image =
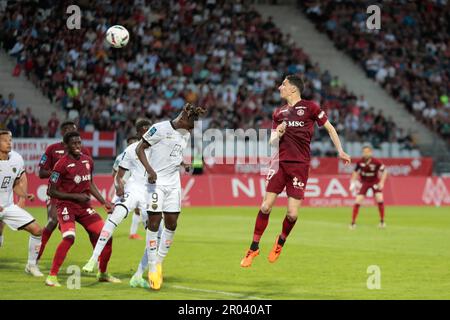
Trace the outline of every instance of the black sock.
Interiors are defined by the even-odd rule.
[[[282,239],[282,238],[280,235],[278,238],[278,244],[282,246],[283,246],[286,240],[287,239]]]
[[[250,247],[251,250],[254,251],[258,250],[259,248],[259,242],[257,242],[253,241]]]

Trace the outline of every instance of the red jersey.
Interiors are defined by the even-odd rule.
[[[367,162],[363,159],[359,160],[356,165],[355,169],[356,170],[354,171],[359,173],[361,182],[366,183],[371,183],[375,184],[379,182],[379,173],[382,173],[385,169],[385,167],[379,160],[372,158]]]
[[[67,153],[65,145],[63,142],[59,142],[48,146],[45,152],[42,156],[39,165],[39,167],[44,169],[50,171],[54,168],[55,164]],[[82,153],[90,157],[91,156],[89,150],[86,148],[82,147]]]
[[[328,119],[326,114],[315,102],[306,100],[301,100],[291,108],[287,104],[275,110],[273,116],[272,129],[276,129],[276,127],[284,121],[287,123],[286,130],[279,143],[279,161],[284,161],[305,163],[309,163],[310,159],[310,145],[314,130],[314,123],[317,122],[318,126],[323,126]]]
[[[53,169],[49,182],[55,185],[59,191],[70,193],[83,193],[90,194],[90,186],[94,164],[92,158],[86,155],[82,154],[78,160],[74,159],[68,155],[63,156],[56,164]],[[80,203],[69,200],[61,200],[57,199],[57,208],[67,207],[72,208],[90,208],[90,202]]]

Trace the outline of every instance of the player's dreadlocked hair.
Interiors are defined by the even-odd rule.
[[[73,132],[68,132],[64,135],[63,140],[64,143],[67,144],[69,143],[71,138],[76,137],[80,137],[80,133],[76,131],[71,131]]]
[[[187,103],[184,107],[184,111],[187,114],[188,118],[192,118],[197,119],[205,114],[206,114],[206,109],[202,107],[196,106],[191,105],[193,104]]]

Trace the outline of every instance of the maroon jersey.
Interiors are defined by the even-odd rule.
[[[70,193],[83,193],[90,194],[90,186],[94,164],[92,158],[86,155],[82,154],[78,160],[74,159],[68,155],[63,156],[54,166],[49,182],[55,185],[59,191]],[[80,203],[69,200],[57,200],[57,208],[67,207],[72,208],[90,208],[90,202]]]
[[[362,183],[371,183],[375,184],[379,182],[379,173],[382,173],[385,169],[385,167],[379,160],[372,158],[367,162],[363,159],[359,160],[356,165],[355,170],[355,172],[358,172],[360,176],[360,179]]]
[[[48,146],[45,152],[42,156],[40,161],[39,166],[40,167],[46,170],[51,171],[54,167],[57,162],[67,153],[66,148],[63,142],[59,142]],[[86,148],[82,147],[82,153],[86,155],[91,156],[89,150]]]
[[[283,161],[309,163],[310,159],[310,145],[314,130],[314,124],[316,121],[319,126],[323,126],[328,119],[326,113],[320,109],[318,105],[312,101],[304,100],[300,100],[298,103],[291,107],[285,105],[275,110],[273,116],[272,129],[276,129],[276,127],[284,121],[287,123],[286,130],[279,143],[279,161]]]

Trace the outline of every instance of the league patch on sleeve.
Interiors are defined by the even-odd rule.
[[[156,127],[152,127],[149,132],[149,136],[153,136],[157,130]]]
[[[52,173],[50,177],[50,181],[53,183],[57,183],[59,179],[60,175],[58,172],[52,172]]]
[[[46,163],[47,159],[48,159],[46,155],[45,154],[41,157],[40,164],[42,165]]]

